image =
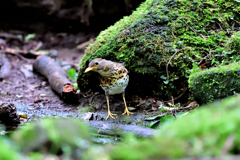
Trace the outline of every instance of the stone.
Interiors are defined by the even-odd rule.
[[[90,89],[93,91],[102,91],[97,80],[97,75],[93,73],[85,74],[84,71],[87,67],[90,61],[96,58],[102,58],[117,62],[124,63],[129,71],[130,80],[127,88],[126,93],[143,96],[155,94],[166,100],[169,96],[179,96],[182,92],[183,88],[188,86],[188,79],[192,66],[201,60],[210,53],[210,49],[216,52],[211,52],[212,55],[216,54],[220,54],[228,49],[222,47],[229,38],[228,32],[224,30],[219,31],[219,25],[223,26],[231,24],[235,24],[235,28],[240,25],[233,20],[225,17],[232,17],[239,21],[240,16],[236,16],[239,10],[239,2],[227,1],[232,5],[226,6],[226,3],[216,3],[212,0],[208,3],[213,3],[216,5],[206,5],[205,1],[201,0],[192,5],[190,1],[184,0],[179,1],[175,0],[168,1],[152,0],[148,0],[141,5],[129,16],[125,17],[103,31],[100,34],[93,43],[88,46],[84,56],[80,62],[79,70],[78,83],[79,88],[84,92]],[[216,61],[220,62],[224,59],[232,61],[231,57],[219,57],[209,56],[209,61]],[[219,15],[218,12],[209,12],[212,10],[221,10],[223,16]],[[225,9],[230,6],[232,13]],[[217,19],[221,19],[221,23],[214,22]]]

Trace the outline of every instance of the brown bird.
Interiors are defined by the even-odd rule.
[[[125,105],[125,110],[123,114],[122,115],[126,114],[128,115],[133,113],[129,112],[126,104],[125,97],[125,90],[128,84],[129,80],[128,71],[125,67],[123,63],[112,62],[112,61],[99,58],[96,58],[90,62],[88,67],[85,71],[85,73],[91,71],[98,72],[101,76],[100,81],[100,85],[105,92],[107,102],[108,110],[108,115],[106,119],[110,118],[109,117],[109,116],[114,119],[113,115],[114,116],[118,116],[116,114],[112,114],[110,110],[109,103],[109,95],[119,94],[122,93],[123,100]]]

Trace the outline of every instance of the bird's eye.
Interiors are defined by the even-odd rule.
[[[98,62],[95,62],[95,65],[98,65]]]

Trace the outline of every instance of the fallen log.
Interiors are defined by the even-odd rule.
[[[77,103],[78,101],[78,96],[77,92],[75,88],[69,80],[68,80],[66,72],[62,70],[62,68],[51,58],[47,56],[39,56],[35,61],[33,65],[34,70],[35,70],[45,76],[48,80],[52,89],[58,93],[65,102],[72,103]]]
[[[127,125],[121,124],[111,123],[104,121],[89,121],[85,123],[88,124],[93,130],[99,134],[106,135],[114,136],[118,136],[122,137],[126,134],[127,134],[131,133],[135,135],[139,138],[150,138],[152,137],[154,133],[154,129],[147,128],[141,127],[134,125]]]
[[[6,78],[9,74],[11,69],[11,65],[9,61],[0,53],[0,80]]]

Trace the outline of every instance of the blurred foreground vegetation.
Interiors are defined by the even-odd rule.
[[[124,142],[117,145],[104,144],[96,144],[91,141],[91,130],[84,124],[81,121],[72,119],[45,119],[38,121],[34,121],[26,124],[10,136],[1,136],[0,147],[1,145],[0,156],[0,160],[11,159],[43,159],[51,156],[60,157],[64,159],[124,159],[128,160],[147,159],[176,158],[193,157],[213,157],[229,154],[238,154],[240,150],[240,128],[239,130],[240,122],[239,116],[240,112],[239,106],[240,100],[240,96],[231,97],[224,100],[203,106],[192,111],[188,114],[172,122],[165,124],[161,129],[156,132],[155,136],[151,139],[139,139],[131,135],[126,135]]]

